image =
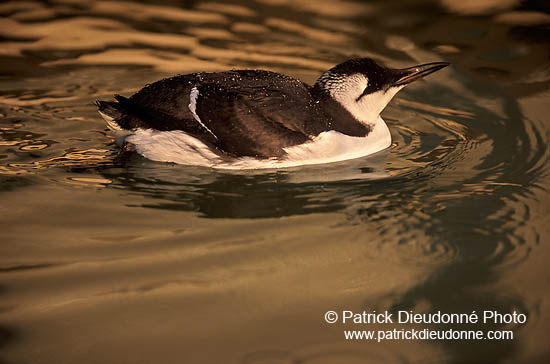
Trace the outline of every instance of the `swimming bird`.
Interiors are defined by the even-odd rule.
[[[388,68],[369,58],[347,60],[324,72],[313,86],[288,76],[265,70],[236,70],[208,73],[203,72],[174,76],[150,84],[128,98],[115,94],[115,101],[96,101],[99,112],[106,121],[109,128],[117,132],[121,140],[143,156],[151,160],[223,168],[243,169],[252,168],[273,168],[340,161],[365,156],[388,148],[391,144],[391,134],[380,113],[399,90],[410,83],[449,65],[447,62],[435,62],[402,69]]]

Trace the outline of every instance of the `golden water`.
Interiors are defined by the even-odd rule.
[[[386,363],[542,362],[548,357],[549,205],[549,17],[545,2],[440,0],[388,2],[280,0],[238,1],[53,1],[11,1],[0,4],[0,330],[0,359],[8,363]],[[178,73],[260,67],[288,74],[310,83],[332,65],[356,56],[374,57],[395,68],[434,61],[450,61],[453,66],[403,90],[383,113],[395,140],[391,150],[373,157],[328,165],[268,171],[226,172],[152,162],[136,156],[124,161],[92,102],[119,93],[127,97],[147,83]],[[449,329],[444,325],[328,325],[323,318],[327,310],[413,310],[417,312],[521,311],[529,316],[524,325],[473,325],[480,330],[506,329],[514,331],[514,340],[488,341],[345,341],[343,329]]]

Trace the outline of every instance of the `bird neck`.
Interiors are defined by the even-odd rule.
[[[371,131],[373,125],[366,123],[360,121],[346,108],[326,90],[314,87],[310,91],[313,99],[328,119],[328,129],[337,131],[347,135],[354,136],[363,137]]]

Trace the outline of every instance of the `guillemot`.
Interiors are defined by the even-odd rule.
[[[151,160],[184,164],[236,169],[284,167],[340,161],[365,156],[388,148],[391,144],[391,134],[380,113],[398,91],[410,83],[449,65],[447,62],[435,62],[402,69],[387,68],[368,58],[347,60],[323,73],[313,86],[283,74],[262,70],[237,70],[209,73],[202,72],[175,76],[149,84],[128,98],[115,94],[116,101],[96,101],[100,113],[109,127],[120,135],[122,140],[143,156]]]

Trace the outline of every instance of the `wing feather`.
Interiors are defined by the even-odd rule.
[[[221,150],[227,153],[239,156],[268,157],[281,156],[285,154],[283,148],[303,143],[310,139],[303,127],[291,122],[297,117],[289,113],[282,101],[285,97],[280,91],[260,89],[256,92],[250,92],[250,89],[246,90],[227,89],[217,84],[205,84],[198,87],[199,93],[197,101],[197,113],[201,121],[217,138],[215,145]],[[257,92],[262,92],[261,98]]]

